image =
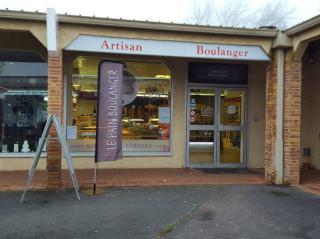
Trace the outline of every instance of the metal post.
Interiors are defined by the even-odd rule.
[[[48,133],[52,123],[52,116],[49,116],[48,115],[46,124],[38,145],[35,156],[33,160],[32,165],[28,173],[27,181],[26,182],[22,196],[20,201],[21,201],[22,204],[26,193],[32,181],[33,175],[34,177],[35,170],[39,161],[44,144],[46,139],[48,135]]]
[[[94,172],[93,187],[93,195],[96,195],[96,186],[97,172],[98,162],[95,162],[94,167]]]

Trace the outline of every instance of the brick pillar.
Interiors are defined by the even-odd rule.
[[[284,92],[284,183],[294,185],[299,184],[300,172],[300,134],[301,112],[301,92],[302,70],[302,65],[300,61],[287,60],[285,63],[285,69]]]
[[[49,51],[48,58],[48,114],[55,114],[61,117],[63,106],[63,73],[62,54],[61,52],[55,53],[50,53]],[[50,139],[50,137],[56,138],[57,135],[53,125],[49,133],[49,138],[47,146],[47,189],[56,189],[60,188],[61,182],[61,148],[60,143],[57,139]]]
[[[266,117],[265,140],[265,179],[267,183],[275,183],[275,169],[274,158],[275,152],[276,130],[276,115],[277,81],[277,67],[276,62],[274,59],[273,62],[268,65],[266,75]]]
[[[300,168],[300,132],[301,110],[301,62],[292,60],[289,56],[285,61],[284,82],[284,97],[283,102],[284,106],[283,119],[283,157],[284,183],[292,185],[299,184]],[[276,137],[277,101],[277,62],[275,58],[267,69],[266,84],[266,117],[265,140],[265,180],[269,183],[275,183],[276,175],[275,163]]]

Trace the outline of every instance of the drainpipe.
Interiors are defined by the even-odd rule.
[[[284,95],[284,63],[285,65],[284,56],[284,49],[278,49],[277,52],[277,95],[276,100],[277,98],[276,105],[276,135],[275,158],[275,168],[276,174],[275,183],[278,184],[283,184],[284,182],[284,176],[283,159],[284,161],[283,152],[283,144],[284,146],[283,137],[283,119],[284,111],[283,113]]]

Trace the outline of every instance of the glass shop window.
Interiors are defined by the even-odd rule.
[[[123,147],[124,152],[170,152],[171,100],[171,72],[163,63],[159,62],[133,61],[123,61],[125,65],[123,95],[123,118],[122,125]],[[67,107],[67,138],[71,151],[76,152],[86,152],[95,151],[96,123],[97,97],[97,82],[98,66],[102,58],[96,58],[78,57],[73,63],[71,76],[69,80]]]
[[[0,151],[3,153],[20,152],[22,153],[35,152],[45,124],[47,115],[47,63],[17,62],[0,62],[0,133],[1,137],[0,146]]]

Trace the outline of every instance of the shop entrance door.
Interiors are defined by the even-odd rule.
[[[189,86],[188,91],[187,120],[187,166],[192,168],[237,167],[244,167],[246,163],[245,157],[246,141],[246,89],[219,87],[198,87]]]
[[[188,152],[187,156],[188,158],[187,163],[189,167],[214,167],[215,163],[216,153],[216,118],[217,110],[216,112],[217,104],[217,90],[213,88],[189,87],[188,89],[187,126],[188,124],[187,140],[187,144]]]

